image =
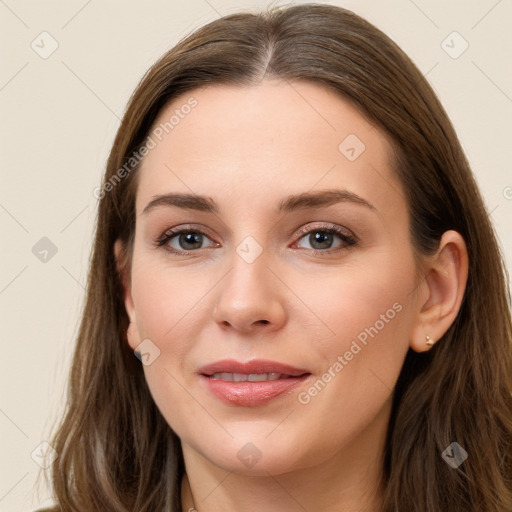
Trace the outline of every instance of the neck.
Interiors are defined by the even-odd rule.
[[[224,474],[217,486],[211,486],[209,492],[202,493],[203,486],[194,485],[193,491],[186,473],[182,481],[182,512],[211,512],[220,510],[227,511],[260,512],[264,510],[270,512],[281,512],[285,510],[292,512],[299,512],[318,510],[325,512],[355,511],[360,512],[380,512],[384,489],[379,476],[372,485],[369,481],[346,482],[342,487],[336,487],[332,482],[319,475],[313,476],[310,470],[306,475],[294,474],[292,478],[288,475],[278,475],[274,477],[249,477],[241,478],[229,472]]]
[[[216,466],[201,456],[189,446],[182,442],[186,472],[182,481],[182,512],[212,512],[220,510],[227,512],[281,512],[285,510],[292,512],[319,510],[323,512],[338,512],[350,510],[356,512],[380,512],[385,488],[382,476],[383,458],[388,421],[382,421],[382,416],[373,422],[348,446],[319,463],[313,466],[273,475],[269,471],[267,476],[252,476],[225,470]],[[389,420],[390,407],[385,407],[382,412],[385,418]]]

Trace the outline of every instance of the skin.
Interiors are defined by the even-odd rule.
[[[463,239],[453,231],[445,233],[435,256],[417,259],[409,235],[408,209],[402,187],[393,171],[389,139],[346,101],[314,83],[266,81],[252,87],[208,86],[176,99],[161,111],[155,127],[193,96],[199,103],[146,156],[141,166],[136,201],[136,228],[132,260],[125,266],[119,241],[115,251],[124,276],[125,304],[131,322],[127,340],[134,351],[144,339],[151,339],[161,353],[144,371],[152,396],[169,425],[181,439],[187,472],[182,484],[183,510],[216,511],[377,511],[382,500],[381,467],[393,391],[408,349],[427,351],[426,335],[437,341],[453,322],[460,306],[467,277],[467,255]],[[245,361],[261,357],[308,369],[312,376],[302,387],[257,407],[232,406],[221,401],[201,386],[196,371],[202,366],[225,357]],[[277,214],[276,205],[289,195],[330,189],[345,189],[371,203],[373,208],[351,201]],[[144,208],[158,195],[174,192],[192,193],[213,198],[220,210],[215,214],[162,205],[143,213]],[[205,234],[192,254],[177,256],[154,243],[170,227],[198,229]],[[376,325],[382,314],[388,320],[356,355],[336,373],[332,367],[365,329]],[[311,236],[335,225],[356,235],[358,242],[350,247],[335,235],[322,247]],[[367,148],[352,162],[337,148],[348,134],[355,134]],[[251,235],[263,252],[250,264],[236,252],[237,246]],[[256,446],[262,457],[250,468],[236,456],[248,442]],[[331,367],[331,380],[305,404],[299,398]],[[174,237],[167,245],[189,251]],[[400,307],[392,319],[385,312]]]

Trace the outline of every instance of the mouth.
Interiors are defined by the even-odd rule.
[[[289,393],[302,384],[312,375],[308,370],[268,360],[254,360],[244,363],[233,360],[221,360],[203,367],[198,372],[201,381],[212,395],[224,402],[232,405],[249,407],[262,405],[278,397]]]
[[[223,372],[221,373],[216,373],[207,377],[216,380],[220,380],[234,382],[254,382],[273,381],[278,380],[283,378],[287,378],[291,377],[288,375],[277,373],[250,373],[252,374],[234,373]]]

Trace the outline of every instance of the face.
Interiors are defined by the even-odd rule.
[[[140,170],[136,202],[136,227],[130,280],[126,292],[126,306],[131,322],[127,337],[132,349],[143,352],[144,372],[154,400],[186,451],[226,470],[250,474],[277,474],[343,457],[370,432],[384,434],[389,418],[392,391],[402,366],[417,312],[415,259],[409,235],[408,213],[403,191],[391,167],[389,140],[351,105],[320,86],[305,82],[289,83],[266,81],[252,87],[209,86],[176,99],[161,112],[150,134],[153,141]]]

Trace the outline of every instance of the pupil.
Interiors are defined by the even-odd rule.
[[[332,235],[332,234],[324,232],[317,232],[315,233],[310,235],[310,242],[313,248],[322,248],[324,249],[327,248],[331,245],[332,239],[331,241]],[[316,244],[320,243],[320,247],[315,247],[315,243]]]
[[[199,248],[201,247],[201,234],[197,233],[189,232],[191,233],[185,233],[180,235],[180,244],[184,249]],[[194,247],[194,243],[199,245],[199,247]],[[189,246],[192,245],[192,247]]]

